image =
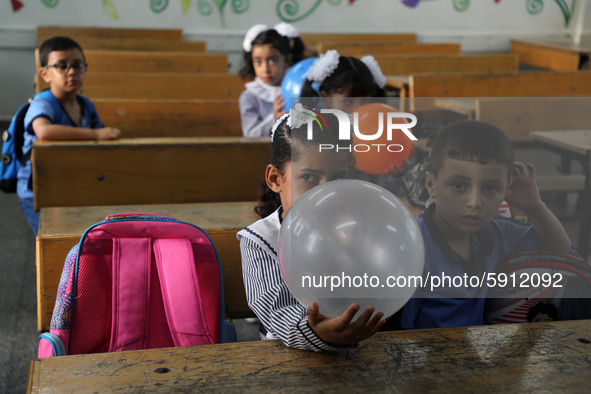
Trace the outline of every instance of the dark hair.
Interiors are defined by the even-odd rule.
[[[269,29],[258,34],[256,38],[252,42],[252,48],[256,45],[267,45],[269,44],[288,60],[290,64],[300,61],[303,57],[305,47],[302,40],[298,37],[291,39],[278,33],[275,29]],[[239,71],[239,75],[242,79],[253,78],[255,77],[255,73],[252,58],[252,50],[249,52],[243,51],[244,66]]]
[[[49,54],[54,51],[64,51],[72,49],[78,49],[82,54],[84,58],[83,50],[79,44],[71,38],[62,36],[57,36],[48,39],[42,43],[39,49],[40,64],[42,67],[47,66]]]
[[[495,126],[484,122],[476,121],[459,121],[449,125],[439,132],[434,140],[431,151],[431,156],[428,170],[436,176],[439,171],[442,167],[446,158],[450,158],[467,161],[477,162],[484,164],[492,160],[501,165],[507,166],[508,170],[508,178],[512,174],[514,158],[513,149],[511,143],[505,134]]]
[[[558,311],[555,305],[549,302],[541,301],[536,304],[529,309],[527,317],[527,322],[532,322],[535,317],[539,314],[545,314],[549,317],[553,319],[553,321],[559,321],[559,316]]]
[[[321,84],[319,90],[320,92],[324,91],[328,96],[341,91],[345,88],[350,86],[351,90],[350,97],[385,97],[384,91],[376,85],[373,75],[367,66],[360,60],[354,57],[339,56],[339,62],[337,67]],[[306,80],[302,88],[301,97],[320,97],[318,92],[312,88],[312,81]]]
[[[270,163],[276,167],[280,174],[284,175],[287,164],[293,161],[297,161],[305,149],[313,148],[318,149],[319,144],[331,144],[336,146],[339,141],[339,123],[336,115],[330,114],[322,114],[327,125],[323,131],[316,122],[311,122],[313,132],[311,141],[307,139],[308,123],[292,130],[287,124],[288,116],[283,119],[276,129],[273,136],[271,158]],[[268,216],[278,209],[281,204],[279,194],[272,191],[264,181],[260,187],[259,203],[254,211],[262,218]],[[339,150],[340,153],[351,155],[351,165],[354,165],[354,158],[352,153],[345,150]]]

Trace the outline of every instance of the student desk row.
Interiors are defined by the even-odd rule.
[[[225,202],[174,204],[163,204],[43,208],[40,212],[39,227],[36,244],[38,331],[42,332],[48,331],[55,302],[60,277],[65,259],[70,249],[78,242],[83,233],[88,227],[105,219],[108,215],[118,213],[151,213],[167,215],[198,226],[209,235],[217,249],[222,267],[225,294],[224,295],[228,316],[236,318],[253,316],[247,304],[243,285],[239,245],[235,234],[258,219],[254,211],[256,201],[249,202]]]
[[[149,392],[192,392],[205,391],[228,392],[271,392],[286,391],[309,392],[539,392],[588,392],[591,379],[591,336],[591,320],[546,323],[532,323],[391,332],[379,333],[361,343],[359,347],[347,351],[320,353],[285,348],[278,340],[235,343],[182,348],[171,348],[71,356],[31,360],[27,393],[56,392],[109,392],[126,391]]]
[[[244,82],[237,74],[221,73],[170,73],[94,72],[89,70],[85,77],[84,85],[79,93],[93,100],[100,98],[156,99],[238,99],[244,90]],[[42,80],[36,84],[36,91],[40,92],[49,86]]]
[[[94,99],[93,103],[104,124],[108,126],[118,127],[122,133],[122,138],[180,137],[212,137],[231,136],[238,137],[242,136],[242,131],[238,100],[233,99],[120,99]]]
[[[130,50],[153,51],[173,51],[206,52],[206,43],[202,41],[184,41],[182,29],[150,29],[116,28],[79,27],[51,26],[37,26],[36,32],[38,47],[47,39],[56,36],[67,36],[73,38],[85,51],[94,49],[101,50]]]
[[[568,41],[559,39],[547,40],[511,40],[511,52],[518,55],[521,63],[536,67],[545,68],[560,71],[575,71],[583,68],[584,66],[589,67],[589,57],[591,53],[591,47],[589,38],[575,45],[570,38]]]
[[[241,257],[236,233],[259,219],[253,210],[257,202],[222,202],[175,204],[126,205],[112,206],[56,207],[41,209],[36,245],[38,328],[39,332],[48,331],[60,277],[65,259],[69,251],[79,240],[84,231],[90,226],[103,220],[108,214],[138,212],[163,214],[197,225],[209,235],[217,249],[222,267],[227,312],[230,317],[238,318],[251,316],[252,313],[247,304],[242,278]],[[423,210],[411,206],[403,200],[414,216],[418,216]]]
[[[226,54],[218,53],[209,53],[189,51],[148,51],[132,50],[126,51],[122,50],[94,49],[84,49],[84,57],[90,71],[95,72],[122,72],[143,73],[147,72],[160,73],[189,73],[204,72],[223,73],[228,71],[228,60]],[[39,49],[35,49],[36,70],[41,67],[39,55]]]
[[[141,138],[106,141],[38,141],[33,145],[32,156],[33,186],[35,209],[52,206],[69,206],[176,203],[226,201],[252,201],[258,198],[259,185],[263,181],[265,168],[270,159],[270,138],[216,137],[180,137],[176,138]]]

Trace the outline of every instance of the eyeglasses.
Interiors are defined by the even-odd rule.
[[[62,74],[67,73],[71,68],[74,72],[78,72],[82,73],[86,72],[88,65],[89,64],[83,63],[75,63],[67,64],[59,63],[61,64],[57,64],[47,65],[43,67],[44,69],[55,68],[55,69],[58,73]]]

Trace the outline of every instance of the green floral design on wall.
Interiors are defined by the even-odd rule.
[[[165,10],[168,6],[169,2],[168,0],[150,0],[150,9],[155,13],[160,13]]]
[[[455,10],[459,12],[463,12],[467,10],[469,8],[470,4],[470,0],[453,0],[452,3]]]
[[[102,9],[104,14],[110,17],[115,20],[118,20],[119,18],[116,7],[115,7],[114,3],[110,0],[103,0],[102,5]]]
[[[53,8],[57,6],[59,2],[59,0],[41,0],[41,3],[50,8]]]
[[[299,21],[306,18],[314,12],[322,2],[322,0],[316,0],[314,4],[306,11],[302,11],[298,0],[278,0],[276,7],[276,12],[280,19],[286,22],[291,23]],[[336,6],[341,4],[342,0],[326,0],[329,5]]]
[[[561,10],[563,14],[565,21],[565,26],[568,26],[571,20],[575,10],[576,0],[572,0],[570,8],[566,0],[554,0]],[[542,12],[544,5],[544,0],[526,0],[526,6],[527,12],[532,15],[536,15]]]
[[[214,9],[212,2],[216,5],[219,13],[221,22],[223,26],[226,26],[224,13],[228,0],[197,0],[197,7],[198,11],[201,15],[208,16],[212,14]],[[250,5],[249,0],[231,0],[230,3],[232,11],[237,14],[241,14],[245,12],[249,9]]]

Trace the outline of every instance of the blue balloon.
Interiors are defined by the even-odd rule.
[[[284,110],[289,111],[291,107],[291,99],[300,97],[302,89],[307,77],[307,71],[316,59],[315,57],[313,58],[307,58],[293,65],[286,73],[282,81],[281,88],[281,92],[284,102]]]

